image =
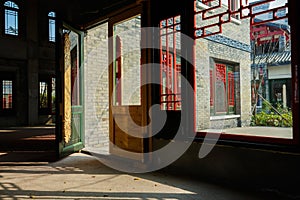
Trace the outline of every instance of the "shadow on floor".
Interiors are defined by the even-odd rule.
[[[18,127],[0,128],[0,162],[51,162],[56,160],[56,156],[55,149],[56,149],[55,142],[55,126],[46,126],[42,127]]]

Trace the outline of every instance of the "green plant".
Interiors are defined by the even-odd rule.
[[[252,115],[251,125],[254,126],[265,126],[284,127],[292,127],[292,113],[290,109],[288,108],[283,108],[281,104],[278,103],[276,106],[277,107],[272,109],[276,111],[277,112],[270,112],[270,110],[272,107],[267,104],[263,104],[263,111],[253,116]]]

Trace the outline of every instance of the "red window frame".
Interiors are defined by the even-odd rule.
[[[214,69],[210,69],[210,102],[211,112],[213,112],[213,115],[226,114],[233,114],[231,110],[235,110],[236,103],[235,100],[235,86],[234,71],[234,67],[228,64],[216,63]],[[215,102],[215,98],[218,98],[215,93],[217,90],[218,85],[214,84],[219,79],[224,86],[224,106],[225,104],[224,110],[217,110]]]
[[[228,105],[231,106],[235,106],[235,94],[234,79],[234,72],[232,71],[228,68],[227,71],[227,75],[228,79],[227,77],[228,87]]]
[[[215,96],[214,93],[215,91],[213,86],[214,84],[213,79],[214,81],[213,70],[214,69],[210,69],[210,107],[213,107],[215,102],[214,101]]]
[[[220,92],[224,92],[223,95],[224,95],[223,102],[225,106],[225,107],[219,109],[217,105],[215,105],[215,114],[227,114],[228,110],[227,101],[227,81],[226,74],[227,68],[225,64],[221,64],[217,63],[216,65],[215,63],[215,83],[218,82],[222,84],[223,84],[223,91]],[[219,100],[223,100],[219,96],[215,97],[218,98]],[[215,86],[215,87],[219,87],[219,86],[214,84]],[[217,92],[217,88],[215,89]]]

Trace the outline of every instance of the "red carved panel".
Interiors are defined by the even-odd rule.
[[[228,74],[228,92],[229,92],[228,96],[228,100],[229,106],[234,106],[235,104],[234,89],[234,75],[232,71],[229,71]]]
[[[181,66],[178,62],[176,58],[177,58],[177,51],[179,43],[180,45],[179,38],[177,34],[180,33],[180,16],[176,16],[160,21],[160,52],[161,80],[160,99],[161,109],[172,110],[176,110],[180,109],[181,105],[180,83],[179,82],[180,80],[179,75],[180,77]]]
[[[265,24],[263,23],[284,19],[288,17],[288,14],[282,15],[278,13],[284,9],[288,9],[288,4],[282,5],[265,10],[258,11],[254,11],[258,7],[267,3],[273,2],[276,0],[264,0],[259,2],[255,2],[250,5],[247,0],[228,0],[228,9],[222,8],[222,0],[202,0],[202,4],[209,5],[207,8],[203,8],[199,9],[198,7],[199,1],[195,0],[194,13],[195,38],[201,38],[220,33],[222,33],[222,25],[231,22],[233,18],[243,19],[250,18],[250,26],[256,25]],[[265,14],[267,13],[273,17],[265,20],[258,21],[254,21],[254,18],[261,15]]]
[[[226,66],[223,64],[216,64],[216,80],[219,81],[223,82],[224,85],[226,85]]]

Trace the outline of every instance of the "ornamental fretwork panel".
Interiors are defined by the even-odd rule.
[[[195,38],[203,38],[208,36],[217,34],[222,33],[222,26],[227,23],[235,21],[237,23],[243,19],[250,18],[250,26],[260,25],[265,23],[284,19],[288,18],[288,14],[287,10],[288,6],[288,3],[280,4],[275,4],[271,7],[265,6],[272,2],[274,2],[277,0],[266,0],[256,1],[249,4],[249,0],[206,0],[198,1],[200,0],[195,0],[194,11],[195,33]],[[258,21],[253,19],[266,14],[269,16],[264,19]]]

